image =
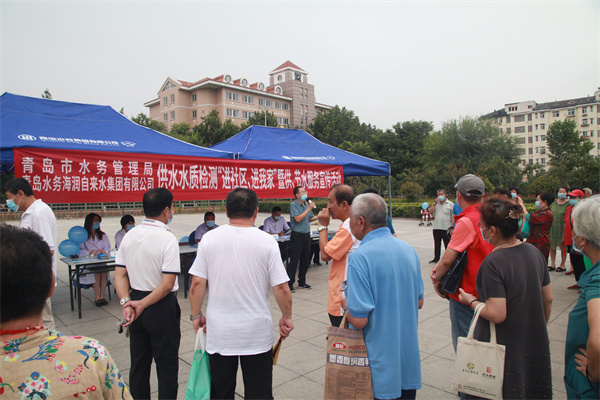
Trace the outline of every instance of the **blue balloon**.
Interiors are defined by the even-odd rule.
[[[76,244],[80,244],[84,242],[88,239],[88,232],[83,227],[79,226],[74,226],[69,230],[68,234],[69,240],[70,240]]]
[[[80,246],[76,243],[71,240],[64,240],[59,244],[59,248],[58,249],[60,254],[65,257],[69,257],[73,255],[77,255],[78,254],[80,250]]]
[[[189,241],[189,236],[184,236],[180,239],[179,243],[188,243]]]
[[[424,202],[422,205],[422,209],[426,210],[426,208],[427,210],[429,206],[427,202]]]

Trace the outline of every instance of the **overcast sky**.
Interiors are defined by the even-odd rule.
[[[544,102],[592,95],[600,84],[600,1],[529,2],[513,1],[326,2],[245,1],[183,2],[166,1],[120,2],[45,2],[9,1],[1,0],[2,43],[0,91],[37,97],[48,87],[54,99],[76,102],[109,105],[118,111],[123,106],[128,117],[148,110],[142,104],[154,98],[167,76],[191,82],[229,72],[235,79],[242,77],[268,83],[268,74],[288,59],[309,73],[308,82],[314,85],[317,102],[343,106],[355,112],[362,121],[384,129],[406,120],[431,120],[438,130],[444,121],[466,115],[475,116],[503,108],[506,103],[530,100]]]

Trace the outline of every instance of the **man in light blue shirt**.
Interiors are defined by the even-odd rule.
[[[289,278],[289,284],[291,292],[296,293],[293,285],[295,281],[296,271],[299,264],[298,281],[298,287],[310,290],[311,286],[305,283],[306,275],[310,261],[310,223],[318,218],[311,211],[317,206],[308,200],[308,195],[303,186],[296,186],[293,191],[295,199],[290,205],[290,225],[292,230],[289,244],[290,260],[287,270]]]
[[[350,227],[353,235],[363,242],[349,257],[347,288],[347,319],[355,328],[363,330],[371,370],[374,395],[375,399],[415,399],[417,390],[421,388],[421,372],[418,339],[418,309],[422,308],[424,288],[420,268],[420,261],[414,249],[406,243],[392,236],[386,225],[386,204],[380,196],[373,194],[362,194],[354,199],[350,213]]]
[[[272,234],[277,234],[281,237],[290,231],[290,228],[285,219],[282,215],[282,209],[278,206],[274,206],[272,209],[272,215],[264,220],[263,227],[263,231]]]
[[[204,214],[204,223],[198,226],[195,232],[195,241],[197,245],[200,242],[203,236],[208,232],[219,227],[215,222],[216,218],[214,212],[209,211]]]

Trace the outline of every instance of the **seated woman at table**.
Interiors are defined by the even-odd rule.
[[[120,246],[122,240],[126,233],[135,226],[135,221],[133,216],[129,215],[125,215],[121,218],[120,222],[122,229],[118,231],[115,235],[115,247],[117,251]]]
[[[107,235],[100,229],[100,224],[102,219],[98,214],[90,213],[85,217],[84,227],[88,233],[88,239],[79,245],[81,249],[78,255],[80,258],[95,257],[99,254],[109,254],[111,245]],[[103,297],[109,278],[109,272],[93,273],[89,273],[80,278],[80,284],[92,285],[94,289],[96,306],[108,305],[108,301]],[[100,264],[95,267],[100,267]]]
[[[88,399],[133,399],[113,359],[106,348],[95,339],[81,336],[66,336],[56,330],[42,326],[42,312],[47,298],[51,296],[55,288],[52,270],[52,257],[48,246],[39,235],[29,229],[21,229],[0,223],[0,276],[0,338],[3,348],[0,388],[0,398],[15,399],[62,399],[78,397]]]

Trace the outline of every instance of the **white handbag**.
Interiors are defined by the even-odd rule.
[[[454,390],[479,397],[490,399],[502,399],[505,358],[505,346],[497,344],[495,324],[490,321],[490,342],[481,342],[473,339],[474,332],[481,309],[486,305],[480,302],[476,308],[467,337],[459,337],[458,339],[454,381],[452,386]]]

